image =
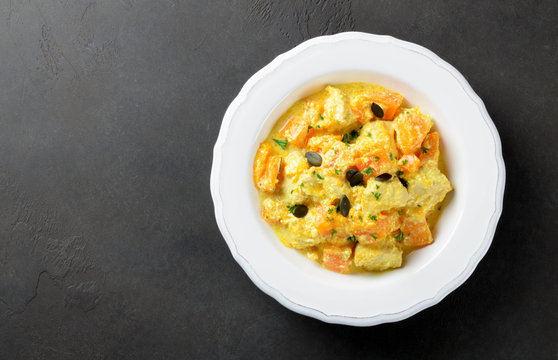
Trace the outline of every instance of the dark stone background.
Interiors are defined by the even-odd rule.
[[[558,81],[558,1],[314,1],[53,0],[0,0],[0,359],[333,358],[558,359],[557,227]],[[310,37],[350,30],[391,35],[429,48],[460,70],[485,103],[501,135],[507,170],[507,181],[504,210],[492,247],[471,278],[437,305],[400,322],[362,329],[331,325],[293,313],[257,289],[233,259],[215,223],[209,185],[212,150],[226,108],[248,78],[276,56]]]

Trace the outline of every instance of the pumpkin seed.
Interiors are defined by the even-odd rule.
[[[308,213],[308,209],[307,206],[300,204],[301,205],[296,205],[293,211],[293,215],[298,218],[300,218],[304,217]]]
[[[310,165],[318,167],[321,166],[322,163],[322,159],[321,155],[316,152],[310,151],[305,153],[305,156],[307,160]]]
[[[380,175],[376,177],[375,176],[375,180],[381,182],[385,182],[391,179],[392,177],[392,175],[388,173],[384,173]]]
[[[404,179],[400,177],[399,178],[399,179],[402,185],[406,188],[408,188],[408,182]]]
[[[356,172],[349,180],[350,186],[352,187],[360,185],[363,183],[363,174],[360,172]]]
[[[371,109],[375,116],[379,118],[383,118],[384,116],[384,112],[381,106],[373,102],[371,105]]]
[[[346,173],[346,178],[349,182],[351,178],[351,177],[357,173],[358,171],[354,169],[348,169]]]
[[[345,217],[347,217],[349,213],[351,206],[350,202],[347,196],[345,195],[344,194],[340,201],[339,205],[340,213]]]

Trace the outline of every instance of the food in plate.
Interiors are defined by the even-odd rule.
[[[441,203],[452,187],[441,169],[439,133],[433,130],[433,120],[417,108],[406,107],[403,96],[382,86],[365,83],[347,83],[329,86],[293,104],[278,120],[265,141],[261,143],[256,153],[253,168],[254,183],[259,193],[262,218],[268,223],[285,246],[297,249],[326,269],[345,274],[358,271],[381,271],[402,266],[405,255],[417,248],[431,244],[434,240],[431,231],[442,208]]]

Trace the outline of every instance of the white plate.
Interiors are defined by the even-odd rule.
[[[425,48],[387,36],[350,32],[312,39],[279,56],[249,79],[226,111],[215,148],[211,177],[211,190],[218,225],[234,257],[257,286],[289,309],[327,322],[363,326],[401,320],[437,303],[468,278],[489,247],[502,209],[505,175],[499,135],[482,102],[457,70]],[[440,133],[449,178],[455,188],[434,231],[435,243],[410,255],[402,268],[380,274],[362,274],[342,275],[325,270],[296,251],[283,246],[266,223],[261,219],[257,193],[252,180],[252,166],[256,149],[281,114],[295,101],[329,84],[355,81],[377,83],[401,93],[410,106],[420,105],[421,111],[432,116]]]

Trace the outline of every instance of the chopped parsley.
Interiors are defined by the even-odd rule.
[[[341,169],[334,169],[336,175],[342,174],[341,173]]]
[[[408,161],[407,159],[404,159],[402,162],[403,165],[406,165]]]
[[[399,241],[400,241],[404,238],[404,234],[402,232],[400,233],[398,234],[400,235],[395,236],[395,239]]]
[[[328,211],[329,215],[330,214],[332,213],[334,209],[333,208],[329,208]]]
[[[377,236],[375,234],[371,234],[371,237],[375,240],[377,240]]]
[[[347,144],[354,140],[359,136],[359,132],[356,130],[354,130],[349,133],[345,133],[342,138],[342,141]]]
[[[403,171],[399,170],[398,171],[397,169],[396,174],[398,177],[403,175],[405,173]]]
[[[376,198],[374,199],[379,200],[381,196],[381,193],[377,192],[373,192],[371,194]]]
[[[398,215],[401,216],[402,214],[402,210],[398,210]]]
[[[334,220],[334,218],[327,217],[326,220],[326,221],[330,222]]]
[[[367,134],[367,137],[371,137],[371,133],[369,131]]]
[[[303,182],[299,185],[302,187],[304,187],[304,183]]]
[[[392,153],[390,151],[389,156],[390,160],[393,161],[394,160],[393,157]]]
[[[375,184],[376,189],[379,189],[381,187],[377,184]]]
[[[296,207],[296,205],[291,205],[293,206],[288,205],[286,206],[288,210],[291,214],[293,214]]]
[[[279,145],[283,150],[286,149],[288,142],[287,140],[279,139],[273,139],[273,141]]]
[[[338,232],[336,230],[332,230],[330,237],[330,238],[334,238],[332,237]]]
[[[364,173],[368,175],[372,175],[371,174],[373,170],[373,168],[372,167],[368,167],[362,171]]]
[[[324,176],[323,178],[319,173],[316,173],[317,178],[321,180],[324,180]]]
[[[359,215],[358,218],[359,218],[362,223],[363,221],[363,220],[362,216]]]
[[[324,118],[323,114],[320,114],[319,116],[320,120],[324,120]]]
[[[425,154],[429,151],[429,148],[423,147],[421,147],[422,153]]]
[[[380,156],[375,156],[375,161],[378,162],[380,158],[378,157]]]
[[[294,189],[290,191],[290,194],[293,194],[294,190]]]
[[[368,215],[369,218],[374,221],[377,221],[377,216],[375,215]]]
[[[353,242],[357,242],[357,240],[355,236],[353,235],[351,235],[351,236],[347,238],[347,240]]]
[[[309,131],[310,130],[314,127],[310,125],[309,125],[307,129],[307,134]]]
[[[417,204],[417,207],[421,207],[421,204]]]
[[[320,129],[321,127],[319,123],[318,125],[316,125],[315,129],[316,127],[316,129]]]

